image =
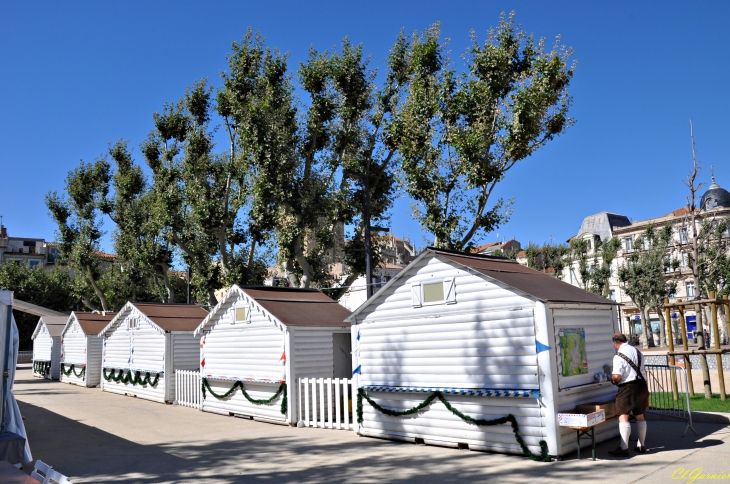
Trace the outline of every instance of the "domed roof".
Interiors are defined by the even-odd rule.
[[[717,184],[713,174],[712,179],[712,183],[707,191],[702,197],[700,205],[700,208],[704,210],[711,210],[719,207],[730,208],[730,192],[722,188]]]

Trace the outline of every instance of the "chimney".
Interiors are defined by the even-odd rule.
[[[0,225],[0,238],[7,238],[7,231],[5,226],[4,225]]]

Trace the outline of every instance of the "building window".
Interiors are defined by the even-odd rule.
[[[680,241],[681,244],[686,244],[688,241],[688,230],[686,227],[682,227],[679,231]]]
[[[32,268],[36,268],[40,266],[40,261],[38,260],[29,260],[29,267]]]
[[[609,298],[610,300],[615,302],[616,300],[616,291],[614,290],[610,290]]]
[[[685,267],[688,267],[689,265],[688,253],[684,252],[681,255],[682,259],[681,260],[681,265]]]
[[[626,237],[628,238],[624,239],[625,249],[627,252],[632,252],[633,250],[633,241],[631,237]]]
[[[239,307],[235,308],[235,322],[245,322],[246,320],[246,307]]]
[[[433,303],[440,302],[444,301],[444,288],[442,282],[437,282],[439,283],[423,284],[423,297],[424,303]]]
[[[695,295],[695,287],[694,282],[688,282],[686,283],[687,297],[694,297]]]

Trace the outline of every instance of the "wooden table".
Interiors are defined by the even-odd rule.
[[[581,448],[580,441],[580,437],[585,436],[590,437],[592,446],[592,460],[595,461],[595,435],[594,430],[596,426],[602,425],[617,419],[619,417],[615,416],[596,424],[589,427],[566,427],[570,429],[576,430],[577,438],[577,458],[580,459]]]
[[[7,461],[0,461],[0,481],[4,484],[43,484],[31,477],[20,470]]]

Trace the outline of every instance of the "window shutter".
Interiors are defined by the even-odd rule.
[[[455,284],[455,277],[444,278],[443,283],[444,299],[447,304],[452,304],[456,303]]]
[[[411,284],[412,303],[413,307],[422,307],[421,296],[421,282],[416,282]]]

